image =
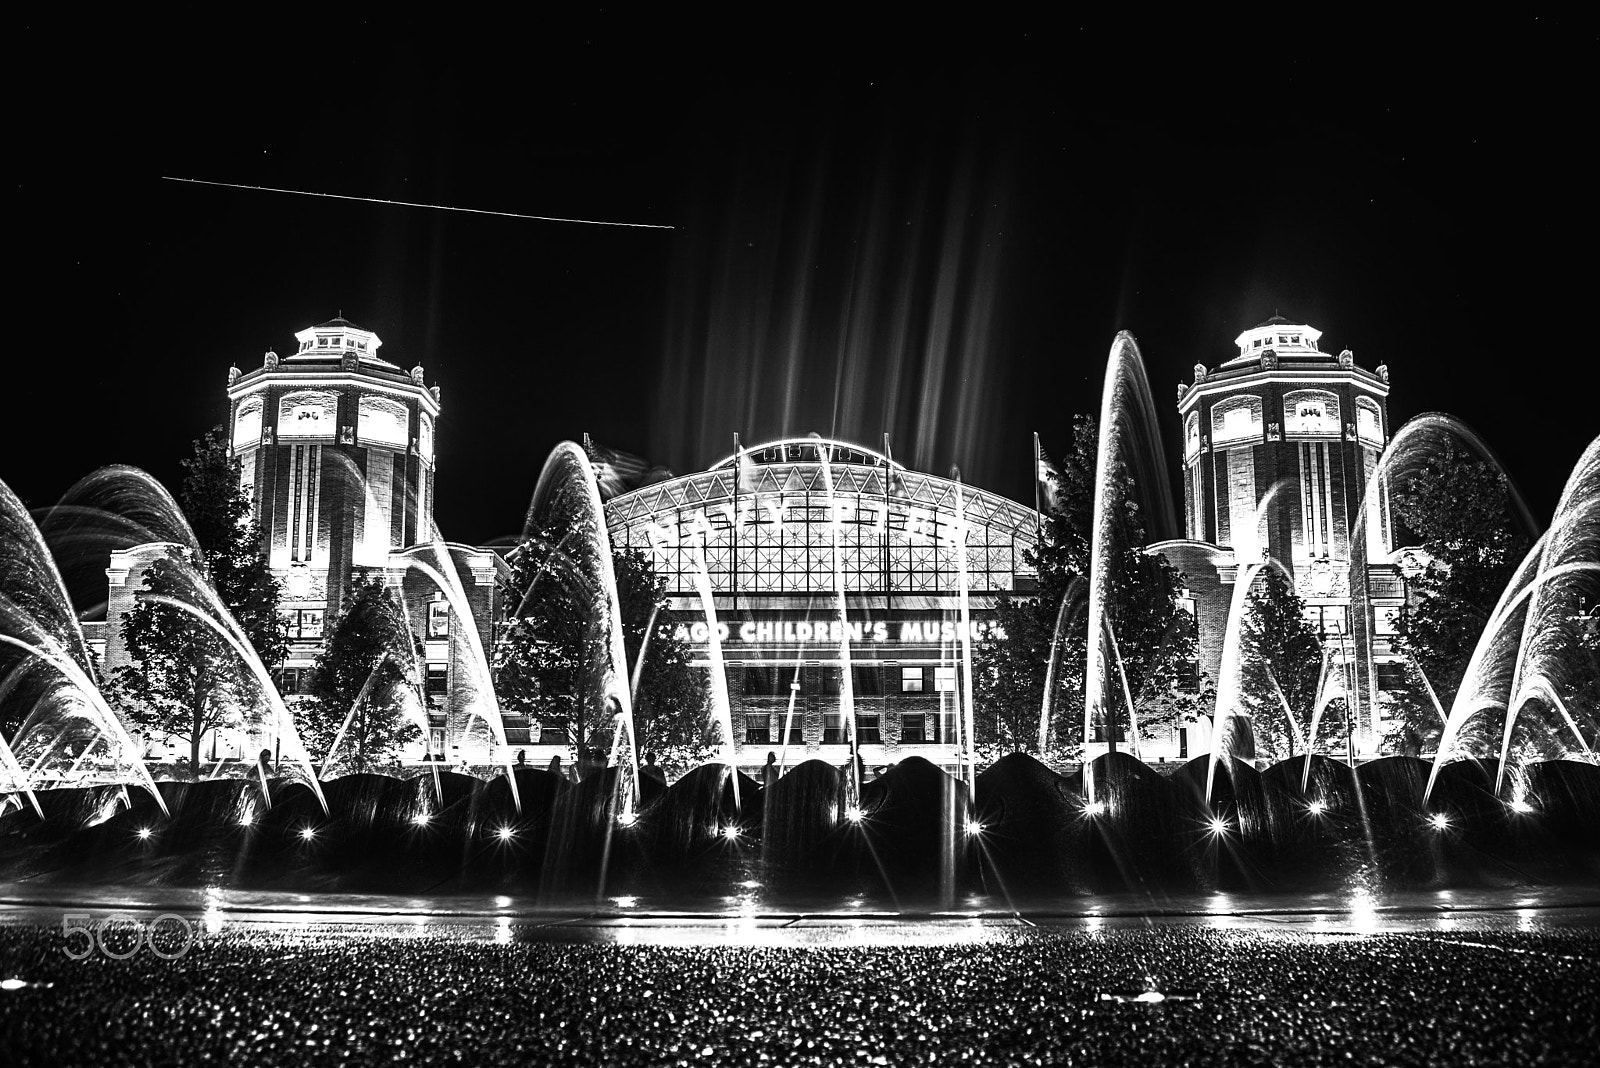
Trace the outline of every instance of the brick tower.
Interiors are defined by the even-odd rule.
[[[1236,354],[1213,370],[1196,363],[1193,383],[1179,386],[1178,410],[1183,424],[1183,466],[1187,545],[1172,542],[1167,553],[1187,575],[1196,604],[1201,648],[1200,667],[1217,676],[1227,609],[1238,568],[1270,556],[1289,570],[1312,623],[1335,647],[1384,655],[1402,595],[1392,558],[1386,497],[1361,518],[1362,496],[1387,440],[1388,370],[1381,364],[1374,372],[1356,366],[1350,350],[1333,355],[1318,349],[1321,330],[1275,316],[1235,338]],[[1372,749],[1380,729],[1372,697],[1377,681],[1364,669],[1356,674],[1363,721],[1357,746]],[[1352,536],[1366,538],[1369,610],[1352,612]]]
[[[241,464],[241,480],[262,529],[271,569],[282,585],[293,637],[319,637],[326,613],[336,613],[347,576],[354,567],[385,567],[393,550],[432,539],[433,427],[439,411],[438,389],[425,386],[421,366],[407,372],[379,357],[380,338],[341,317],[296,333],[299,349],[284,359],[269,351],[261,367],[242,374],[230,368],[228,388],[230,447]]]

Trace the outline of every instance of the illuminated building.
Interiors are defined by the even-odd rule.
[[[420,666],[430,725],[428,744],[433,752],[450,755],[475,698],[471,649],[454,601],[465,607],[482,643],[489,642],[497,576],[505,566],[492,551],[438,542],[432,516],[435,422],[441,409],[438,388],[426,386],[422,366],[407,371],[379,356],[380,338],[341,317],[297,332],[297,349],[286,358],[269,351],[257,369],[228,371],[228,444],[261,530],[269,566],[280,585],[280,607],[290,638],[289,656],[278,672],[279,690],[292,700],[305,690],[327,626],[337,615],[347,582],[356,570],[375,570],[399,593],[423,650]],[[108,673],[127,662],[119,621],[132,607],[146,566],[171,546],[143,544],[111,556],[104,661]],[[266,732],[221,731],[204,749],[232,759],[253,754]]]
[[[648,485],[612,498],[605,507],[613,546],[645,551],[667,582],[668,596],[699,667],[711,669],[710,633],[696,585],[702,557],[713,599],[742,766],[759,766],[772,751],[791,764],[815,755],[839,764],[848,759],[841,696],[845,676],[841,628],[848,628],[848,656],[862,761],[870,767],[918,754],[951,769],[957,765],[955,725],[960,698],[959,548],[964,517],[970,619],[975,636],[987,630],[1000,593],[1033,589],[1036,575],[1022,557],[1036,542],[1037,512],[988,492],[904,467],[883,453],[844,441],[807,438],[775,441],[748,448],[700,472]],[[845,591],[846,619],[841,621],[835,582],[836,566]]]
[[[1339,651],[1336,664],[1349,673],[1362,723],[1355,742],[1360,751],[1373,752],[1382,731],[1373,697],[1399,670],[1389,647],[1405,592],[1390,529],[1387,496],[1379,493],[1363,511],[1363,495],[1388,439],[1388,369],[1361,369],[1348,349],[1335,356],[1318,349],[1319,329],[1274,317],[1235,338],[1237,353],[1214,370],[1197,363],[1192,384],[1180,385],[1177,408],[1182,420],[1184,497],[1187,540],[1156,545],[1186,575],[1198,625],[1201,669],[1218,678],[1229,604],[1240,568],[1270,557],[1288,569],[1313,625]],[[1360,547],[1366,562],[1366,588],[1351,591],[1352,565]]]

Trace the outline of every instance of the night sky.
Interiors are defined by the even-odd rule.
[[[295,331],[341,314],[382,336],[382,355],[442,386],[436,517],[447,539],[480,545],[515,533],[544,458],[558,441],[583,435],[685,474],[727,455],[733,444],[819,431],[878,447],[888,431],[897,460],[1031,502],[1031,431],[1059,455],[1074,414],[1096,411],[1105,358],[1117,330],[1132,330],[1144,353],[1174,467],[1179,443],[1174,386],[1229,357],[1235,334],[1276,313],[1323,329],[1322,348],[1392,369],[1391,425],[1428,410],[1464,418],[1497,449],[1542,522],[1600,420],[1573,384],[1596,366],[1580,329],[1594,279],[1593,30],[1520,13],[1494,25],[1188,23],[1147,39],[1137,25],[986,24],[866,29],[798,7],[789,24],[729,18],[644,24],[622,15],[443,28],[431,21],[378,26],[327,19],[288,27],[152,23],[14,29],[11,247],[14,336],[7,365],[0,476],[32,507],[44,507],[100,464],[136,464],[176,489],[189,442],[224,419],[226,368],[293,351]],[[167,176],[548,216],[672,226],[665,230],[474,215],[166,181]]]

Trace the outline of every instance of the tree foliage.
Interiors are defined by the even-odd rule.
[[[194,456],[182,462],[186,473],[178,497],[203,554],[197,561],[180,554],[157,559],[146,570],[136,607],[122,618],[122,634],[132,665],[119,669],[109,689],[134,722],[148,731],[189,741],[191,774],[198,768],[202,738],[212,729],[245,727],[261,704],[260,687],[230,645],[208,623],[162,599],[176,599],[211,614],[199,586],[207,581],[269,669],[282,661],[288,646],[278,611],[278,589],[263,558],[259,527],[251,518],[251,503],[239,486],[239,463],[228,456],[223,431],[216,427],[194,443]]]
[[[1449,709],[1494,607],[1531,545],[1514,516],[1505,475],[1493,464],[1474,458],[1451,442],[1432,460],[1391,492],[1392,506],[1406,528],[1419,540],[1428,563],[1411,585],[1412,601],[1398,624],[1400,648],[1420,667],[1445,710]],[[1397,720],[1393,732],[1402,750],[1430,749],[1436,746],[1444,726],[1426,694],[1415,692],[1389,706]]]
[[[271,670],[281,664],[288,651],[287,637],[279,612],[279,589],[267,565],[264,544],[258,522],[253,518],[251,501],[240,488],[240,461],[229,457],[224,430],[218,426],[194,443],[194,456],[181,462],[186,472],[180,489],[179,502],[202,550],[206,573],[224,605],[238,622],[264,664]]]
[[[423,737],[408,707],[419,708],[416,643],[401,610],[379,574],[364,571],[347,586],[338,617],[333,622],[313,669],[308,699],[300,707],[303,738],[314,761],[328,754],[343,725],[344,733],[328,764],[359,773],[393,763],[400,748]]]
[[[137,607],[122,618],[122,637],[132,663],[117,670],[110,687],[114,701],[146,732],[178,738],[189,743],[189,772],[198,774],[203,739],[213,729],[245,727],[260,704],[261,690],[233,648],[216,630],[188,611],[156,598],[170,598],[193,604],[194,579],[191,564],[180,558],[162,557],[146,567]]]
[[[604,682],[610,667],[609,635],[601,623],[608,615],[596,558],[593,519],[558,498],[547,523],[522,542],[512,555],[508,603],[515,606],[494,652],[495,687],[503,708],[528,715],[535,723],[562,726],[572,747],[609,747],[615,710],[605,704]],[[706,753],[707,691],[702,674],[690,666],[688,648],[675,634],[679,620],[667,605],[664,582],[642,552],[622,550],[607,561],[614,571],[621,608],[625,655],[630,674],[644,647],[645,659],[633,705],[638,748],[687,759]],[[627,687],[630,678],[615,681]]]
[[[1279,567],[1265,566],[1250,593],[1240,632],[1240,700],[1250,714],[1258,755],[1280,758],[1304,750],[1322,671],[1323,649],[1318,633],[1304,617],[1305,606],[1287,575]]]
[[[1052,475],[1055,502],[1045,515],[1038,548],[1026,557],[1039,573],[1037,596],[1002,595],[997,606],[998,631],[975,645],[974,685],[979,743],[992,751],[1039,751],[1039,726],[1053,650],[1056,658],[1050,693],[1050,754],[1073,753],[1080,745],[1088,646],[1087,581],[1091,563],[1094,496],[1098,477],[1098,430],[1093,417],[1075,419],[1072,447]],[[1180,670],[1194,655],[1193,619],[1177,603],[1181,577],[1163,555],[1144,552],[1148,538],[1134,480],[1120,464],[1105,474],[1115,507],[1106,560],[1112,579],[1106,612],[1143,736],[1154,737],[1201,709],[1206,696],[1180,684]],[[1096,726],[1102,736],[1119,737],[1127,728],[1129,714],[1115,659],[1107,657],[1106,724]]]

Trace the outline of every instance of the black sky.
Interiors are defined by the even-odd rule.
[[[871,28],[797,9],[792,24],[725,18],[643,25],[624,16],[463,26],[319,21],[296,25],[152,24],[17,28],[9,87],[18,112],[12,187],[13,323],[0,475],[35,508],[102,463],[133,463],[175,488],[189,441],[223,419],[226,367],[257,367],[266,348],[290,352],[294,331],[341,313],[384,338],[384,355],[442,385],[437,519],[447,538],[477,544],[513,533],[549,448],[582,433],[685,473],[721,457],[733,442],[818,430],[877,444],[890,432],[898,459],[1030,501],[1030,431],[1061,452],[1072,414],[1096,410],[1104,360],[1117,329],[1138,337],[1175,451],[1174,384],[1228,357],[1233,336],[1276,312],[1321,327],[1324,348],[1392,369],[1391,422],[1442,409],[1473,424],[1501,454],[1541,520],[1600,421],[1575,385],[1593,367],[1580,328],[1593,284],[1592,30],[1528,15],[1487,23],[1109,25],[1002,24]],[[673,225],[671,231],[527,221],[176,183],[166,176],[554,216]]]

